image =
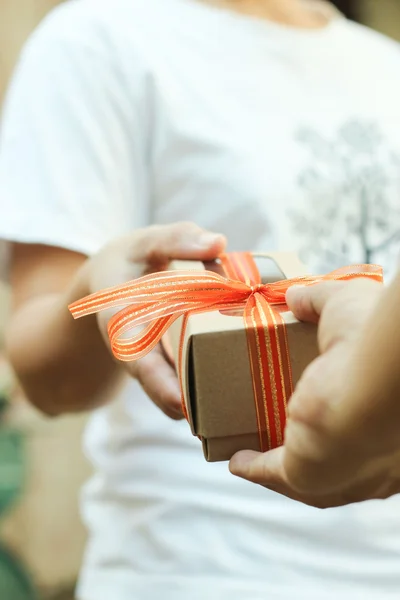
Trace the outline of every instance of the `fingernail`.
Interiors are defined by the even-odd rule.
[[[208,248],[218,242],[223,242],[223,235],[217,233],[207,232],[203,232],[196,241],[196,245],[203,248]]]

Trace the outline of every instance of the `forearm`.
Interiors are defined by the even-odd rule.
[[[7,332],[7,348],[9,357],[21,384],[30,401],[39,409],[50,415],[86,410],[101,404],[111,391],[121,381],[122,371],[113,359],[102,338],[94,316],[74,322],[68,310],[68,304],[88,293],[85,270],[83,267],[65,292],[37,296],[20,307],[12,316]]]

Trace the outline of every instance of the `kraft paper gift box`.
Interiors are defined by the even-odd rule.
[[[187,415],[193,434],[201,438],[205,459],[210,462],[229,460],[235,452],[243,449],[262,450],[259,429],[245,324],[242,310],[237,310],[235,316],[216,311],[190,315],[188,319],[182,347],[180,378]],[[289,355],[280,358],[290,361],[292,383],[294,387],[307,365],[318,355],[317,329],[314,324],[299,322],[287,308],[281,315],[284,321]],[[271,253],[256,256],[256,261],[263,283],[271,283],[278,280],[296,278],[308,275],[307,270],[295,255],[287,253]],[[269,448],[281,444],[284,426],[284,418],[276,404],[266,409],[267,416],[264,434]],[[168,354],[172,353],[175,365],[179,365],[179,354],[182,320],[178,320],[168,331]],[[200,271],[211,270],[221,274],[221,266],[217,263],[209,263],[176,261],[172,264],[171,269]],[[274,442],[270,439],[272,430],[278,433]]]

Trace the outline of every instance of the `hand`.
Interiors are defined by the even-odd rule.
[[[225,248],[225,239],[222,235],[209,232],[191,223],[179,223],[171,225],[148,227],[116,241],[106,247],[87,263],[89,286],[88,294],[104,288],[111,287],[150,273],[167,269],[171,260],[214,260]],[[143,359],[122,365],[130,375],[138,380],[147,394],[165,414],[174,419],[182,419],[180,390],[176,372],[166,358],[159,345]],[[98,315],[98,324],[103,337],[108,347],[107,324],[114,311],[104,311]]]
[[[375,356],[368,335],[376,321],[377,308],[383,304],[388,308],[384,289],[378,284],[364,279],[346,283],[331,282],[309,287],[292,288],[287,294],[287,303],[299,320],[319,322],[319,343],[321,355],[306,369],[290,401],[284,446],[264,454],[247,451],[239,453],[232,458],[230,468],[232,473],[303,503],[322,508],[342,505],[369,499],[385,498],[400,492],[400,422],[399,395],[392,391],[400,389],[391,385],[386,391],[381,384],[374,389],[374,380],[367,363],[368,352],[374,356],[375,362],[385,360],[383,355]]]

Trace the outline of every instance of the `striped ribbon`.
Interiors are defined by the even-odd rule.
[[[128,283],[93,294],[70,305],[69,309],[75,319],[114,307],[124,307],[109,320],[108,333],[114,356],[121,361],[132,361],[140,359],[154,348],[174,321],[180,317],[184,317],[181,338],[179,362],[179,373],[182,363],[184,332],[189,315],[217,310],[226,311],[233,309],[242,311],[247,334],[248,350],[253,382],[253,388],[261,450],[266,451],[282,444],[285,425],[287,403],[293,390],[289,353],[285,324],[281,316],[287,290],[294,285],[313,285],[320,282],[332,280],[343,281],[359,278],[368,278],[379,282],[383,281],[382,268],[375,265],[358,265],[342,268],[322,276],[306,276],[267,284],[263,284],[253,256],[249,253],[228,253],[220,258],[226,277],[210,271],[167,271],[144,276]],[[139,327],[140,331],[127,338],[123,335]]]

